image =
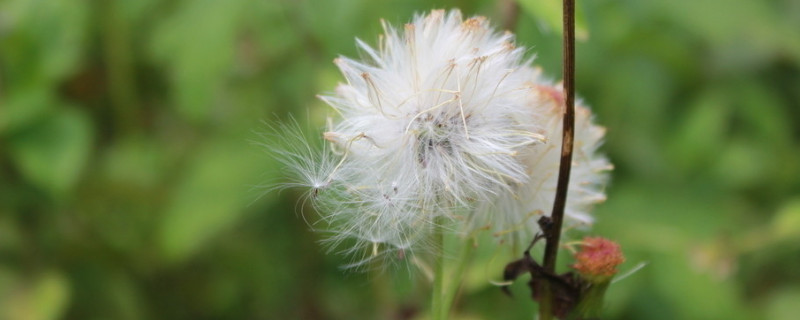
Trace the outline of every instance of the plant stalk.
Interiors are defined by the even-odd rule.
[[[431,318],[434,320],[445,320],[447,316],[445,308],[444,297],[445,296],[444,291],[445,290],[444,281],[445,272],[444,267],[445,254],[444,241],[444,218],[440,217],[436,217],[434,220],[435,224],[434,229],[434,243],[439,247],[435,259],[434,270],[433,289],[431,295]]]
[[[502,26],[504,30],[515,30],[518,21],[520,8],[519,5],[518,0],[505,0],[500,2],[500,9],[502,17]]]
[[[461,285],[463,276],[475,246],[472,241],[472,237],[468,237],[461,245],[459,256],[453,271],[447,273],[449,276],[449,281],[444,283],[443,302],[443,308],[444,318],[446,319]]]
[[[559,172],[556,193],[551,217],[552,223],[552,232],[546,238],[543,267],[549,272],[555,273],[555,266],[563,222],[563,218],[566,202],[571,168],[574,137],[574,106],[575,42],[574,15],[575,5],[574,0],[563,0],[563,74],[565,102],[563,118],[562,145]],[[552,299],[553,295],[549,288],[545,288],[545,306],[540,306],[540,319],[545,320],[552,319]]]

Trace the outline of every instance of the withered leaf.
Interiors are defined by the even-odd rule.
[[[531,279],[528,284],[531,289],[533,300],[541,304],[545,296],[545,290],[549,289],[552,294],[553,304],[553,314],[560,318],[564,318],[575,309],[586,286],[583,280],[582,280],[573,273],[569,272],[559,275],[549,272],[532,258],[530,254],[530,248],[540,239],[545,237],[541,235],[537,235],[529,248],[524,253],[523,258],[512,262],[506,265],[503,277],[505,281],[514,281],[520,276],[526,273],[530,273]],[[507,285],[500,288],[507,294],[512,295]]]

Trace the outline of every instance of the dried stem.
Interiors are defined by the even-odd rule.
[[[574,0],[563,0],[563,74],[565,101],[563,124],[561,157],[555,198],[551,216],[552,222],[552,234],[547,237],[545,250],[543,267],[550,272],[554,272],[561,231],[562,227],[571,167],[574,135],[574,74],[575,54],[574,41],[575,37],[574,28]]]
[[[571,168],[574,133],[574,60],[575,56],[574,41],[574,0],[563,0],[563,74],[565,101],[563,118],[562,145],[558,179],[551,219],[550,233],[546,235],[546,247],[545,247],[543,268],[551,274],[555,274],[555,266],[563,222],[563,217],[565,208]],[[545,283],[543,298],[540,305],[540,319],[545,320],[553,319],[554,306],[553,293],[549,284]]]
[[[517,0],[505,0],[500,2],[500,9],[502,17],[502,28],[505,30],[515,30],[518,21],[520,8]]]

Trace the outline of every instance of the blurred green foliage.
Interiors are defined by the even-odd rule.
[[[402,319],[425,314],[429,284],[421,274],[403,267],[360,273],[339,270],[349,258],[325,253],[316,242],[325,235],[312,232],[303,217],[314,221],[315,214],[303,205],[300,191],[263,194],[263,186],[278,180],[280,169],[259,146],[270,122],[293,116],[308,127],[320,127],[328,109],[313,96],[331,89],[340,78],[331,60],[340,54],[357,57],[354,36],[375,43],[382,17],[395,24],[407,21],[413,13],[440,7],[460,7],[465,13],[487,15],[499,25],[510,18],[502,9],[508,1],[213,0],[0,0],[0,319]],[[800,0],[713,0],[679,1],[596,0],[577,2],[582,13],[581,31],[587,38],[578,44],[578,91],[608,129],[605,149],[616,165],[608,202],[598,207],[595,233],[620,241],[629,259],[623,270],[645,261],[648,266],[609,289],[607,319],[796,319],[800,311],[800,125]],[[488,280],[496,279],[510,250],[483,245],[454,311],[458,319],[531,319],[534,309],[522,280],[513,286],[517,299],[506,298]],[[561,73],[557,0],[521,0],[516,31],[519,40],[554,79]]]

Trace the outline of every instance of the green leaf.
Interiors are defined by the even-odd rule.
[[[742,297],[739,283],[731,281],[721,281],[715,278],[712,270],[702,270],[693,265],[687,253],[695,249],[690,247],[680,251],[654,256],[652,262],[648,267],[654,281],[655,289],[669,304],[678,315],[676,318],[683,319],[750,319]],[[699,304],[698,301],[705,301]]]
[[[54,0],[50,1],[10,1],[0,2],[0,68],[3,72],[0,85],[0,134],[21,128],[38,119],[47,113],[54,99],[58,82],[75,71],[79,64],[86,36],[85,30],[88,24],[88,6],[86,1]]]
[[[764,84],[754,78],[747,81],[738,82],[731,86],[731,91],[737,102],[737,113],[741,115],[741,119],[747,126],[748,135],[752,135],[762,143],[784,148],[791,148],[793,139],[792,132],[792,116],[786,112],[792,108],[785,105],[774,88]]]
[[[24,240],[24,235],[18,223],[12,218],[13,214],[0,209],[0,252],[17,252],[23,250],[24,246],[22,245]],[[1,282],[0,286],[2,286]]]
[[[774,217],[772,221],[772,233],[776,240],[790,239],[795,238],[795,239],[800,238],[800,199],[795,199],[782,206],[778,212]]]
[[[563,33],[562,0],[519,0],[519,3],[526,12],[539,22],[540,27],[546,31],[552,31],[561,34]],[[579,40],[585,40],[589,38],[589,34],[588,25],[581,5],[576,4],[575,15],[575,37]]]
[[[0,110],[0,134],[11,132],[24,127],[46,115],[52,108],[53,100],[52,95],[47,92],[47,90],[39,86],[30,86],[23,89],[11,91],[7,96],[0,96],[0,103],[3,107]]]
[[[18,276],[14,284],[16,288],[10,292],[0,292],[0,318],[5,319],[50,320],[60,319],[65,311],[70,299],[70,288],[68,280],[60,272],[50,271],[39,275],[29,281],[24,281],[25,278]]]
[[[755,142],[741,138],[735,138],[725,142],[726,145],[722,149],[715,147],[711,150],[717,150],[717,152],[709,153],[709,157],[713,156],[715,160],[709,168],[709,173],[713,174],[717,181],[722,182],[727,186],[743,188],[755,186],[764,181],[770,168],[767,164],[774,160],[760,147],[761,142]]]
[[[11,1],[0,4],[0,12],[4,13],[3,18],[11,17],[2,21],[11,23],[2,25],[10,32],[0,37],[0,60],[7,68],[6,73],[16,80],[22,79],[47,82],[60,78],[74,70],[82,52],[88,18],[88,4],[84,1],[53,0],[49,1]]]
[[[243,140],[238,142],[222,140],[207,145],[195,156],[185,172],[185,177],[179,184],[172,200],[165,213],[159,236],[161,249],[165,258],[171,261],[180,261],[191,255],[212,238],[235,223],[242,217],[246,205],[258,197],[252,190],[252,186],[262,183],[262,176],[266,170],[263,165],[263,158],[253,153],[257,148],[246,145]]]
[[[766,315],[763,319],[780,320],[792,320],[797,318],[800,313],[800,304],[797,303],[800,301],[800,289],[796,288],[789,288],[780,290],[772,295],[767,302],[766,307]]]
[[[746,0],[737,0],[734,6],[728,0],[700,0],[676,2],[671,0],[657,0],[653,1],[640,1],[642,5],[657,13],[659,19],[678,29],[683,30],[698,38],[710,52],[706,69],[737,70],[753,70],[754,66],[764,68],[775,55],[792,55],[796,58],[800,52],[800,43],[797,38],[797,28],[785,22],[797,19],[790,16],[791,9],[781,9],[780,1]],[[748,46],[741,46],[742,39],[748,39]]]
[[[196,121],[207,120],[214,104],[217,92],[231,69],[236,46],[237,30],[241,23],[239,19],[242,14],[244,1],[205,1],[185,1],[175,15],[158,26],[151,43],[154,56],[164,64],[169,73],[174,87],[173,98],[180,113],[188,119]]]
[[[124,185],[146,188],[153,188],[158,186],[158,183],[162,181],[164,170],[163,165],[165,156],[164,151],[159,148],[166,148],[151,140],[148,140],[138,136],[134,136],[123,139],[118,139],[115,144],[108,147],[103,157],[104,161],[100,169],[109,182]]]
[[[76,183],[82,172],[90,155],[92,144],[92,127],[90,121],[86,115],[76,110],[68,109],[62,109],[57,113],[52,115],[9,137],[9,145],[14,163],[26,179],[33,184],[57,196],[66,192]]]
[[[687,170],[705,168],[711,161],[717,157],[724,144],[731,110],[726,96],[718,90],[709,90],[690,103],[688,111],[677,128],[670,146],[671,155],[676,158],[672,159]]]

